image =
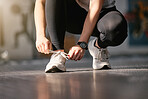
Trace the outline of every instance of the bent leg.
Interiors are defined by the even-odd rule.
[[[51,41],[53,45],[53,50],[55,50],[64,49],[64,45],[65,29],[66,29],[65,26],[66,26],[65,19],[65,0],[46,0],[45,12],[46,18],[47,30],[49,34]]]
[[[105,48],[109,46],[117,46],[123,43],[127,36],[127,23],[125,19],[122,14],[118,11],[111,11],[109,12],[102,17],[98,22],[97,24],[97,28],[100,33],[99,37],[98,38],[98,44],[101,48]]]

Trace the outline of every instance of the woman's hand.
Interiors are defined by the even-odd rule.
[[[39,53],[40,52],[45,54],[49,54],[49,49],[51,49],[52,45],[50,41],[45,37],[43,36],[39,36],[36,41],[36,47]]]
[[[70,49],[68,54],[69,58],[69,59],[77,61],[77,60],[81,60],[84,55],[85,50],[80,47],[79,45],[76,45],[74,46]]]

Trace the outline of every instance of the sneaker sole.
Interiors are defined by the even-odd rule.
[[[112,68],[107,65],[102,66],[104,67],[98,68],[93,69],[95,68],[92,69],[96,70],[107,70]]]
[[[105,65],[99,70],[107,70],[112,68],[107,65]]]
[[[46,73],[51,73],[62,72],[66,72],[61,70],[55,66],[52,67],[52,68],[45,72]]]

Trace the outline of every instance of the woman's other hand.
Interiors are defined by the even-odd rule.
[[[79,45],[76,45],[74,46],[70,49],[68,54],[69,58],[69,59],[77,61],[77,60],[81,60],[84,55],[85,50],[80,47]]]
[[[41,36],[37,38],[36,43],[36,47],[39,53],[40,52],[45,54],[49,54],[49,49],[53,48],[52,47],[52,44],[51,43],[46,37],[42,36]]]

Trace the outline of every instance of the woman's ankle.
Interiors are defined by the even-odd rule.
[[[96,39],[95,44],[95,48],[96,46],[99,50],[101,47],[99,47],[98,42]]]

